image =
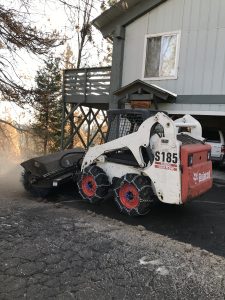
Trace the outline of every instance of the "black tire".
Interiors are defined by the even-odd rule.
[[[32,176],[31,172],[27,171],[24,171],[22,174],[22,182],[25,189],[27,191],[33,195],[35,197],[40,197],[44,198],[49,195],[52,191],[52,188],[40,188],[35,186],[31,183],[32,177]]]
[[[101,201],[108,193],[108,192],[110,185],[108,178],[106,174],[100,167],[93,165],[84,169],[77,183],[80,195],[81,195],[83,199],[90,203],[97,203]]]
[[[151,185],[151,181],[148,177],[136,174],[126,174],[117,180],[115,184],[113,189],[114,193],[115,201],[120,212],[124,213],[130,216],[138,216],[147,214],[151,209],[155,201],[155,196],[152,189]]]

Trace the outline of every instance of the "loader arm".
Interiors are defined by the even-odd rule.
[[[109,142],[102,145],[99,145],[89,149],[84,158],[82,166],[82,171],[86,167],[98,161],[104,161],[104,155],[105,153],[125,148],[130,150],[134,156],[137,162],[142,169],[145,165],[142,155],[141,151],[141,147],[148,147],[150,143],[151,131],[152,127],[157,123],[161,124],[164,130],[164,136],[166,141],[170,147],[175,148],[176,146],[176,132],[174,122],[166,114],[159,112],[154,116],[149,118],[142,123],[137,132],[129,134],[125,136],[121,137]]]

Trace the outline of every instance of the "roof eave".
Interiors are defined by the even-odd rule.
[[[104,37],[107,37],[111,35],[117,26],[125,26],[131,23],[157,6],[168,0],[147,0],[149,1],[143,0],[121,0],[113,6],[104,12],[92,21],[92,23],[97,29],[101,31]]]
[[[164,102],[167,102],[172,103],[176,101],[177,95],[173,93],[158,86],[151,84],[149,84],[139,79],[136,80],[127,85],[122,87],[114,92],[113,94],[119,98],[120,99],[121,99],[128,96],[127,95],[139,90],[140,88],[144,91],[148,93],[152,93]]]

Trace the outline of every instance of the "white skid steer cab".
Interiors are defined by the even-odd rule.
[[[123,109],[108,111],[109,126],[106,144],[90,147],[86,153],[80,149],[65,150],[51,155],[35,158],[21,164],[25,170],[23,178],[24,186],[27,190],[42,196],[48,191],[72,178],[76,181],[81,197],[91,203],[96,203],[105,198],[109,190],[113,190],[115,201],[120,211],[129,215],[143,215],[149,212],[156,201],[160,201],[165,203],[181,205],[209,190],[212,186],[212,175],[211,146],[204,143],[202,136],[202,129],[200,123],[190,115],[186,115],[174,122],[166,113],[140,109]]]
[[[107,143],[97,146],[91,147],[84,157],[78,182],[79,191],[82,197],[92,203],[97,202],[106,196],[110,187],[113,189],[115,201],[120,211],[130,215],[142,215],[148,213],[155,201],[158,200],[165,203],[182,205],[188,200],[198,196],[209,190],[212,186],[212,174],[211,147],[205,144],[202,135],[202,129],[200,123],[190,115],[186,115],[182,118],[174,121],[165,113],[146,110],[113,110],[108,112],[109,120],[109,127]]]

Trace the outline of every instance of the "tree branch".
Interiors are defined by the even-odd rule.
[[[2,119],[0,119],[0,123],[6,124],[7,125],[17,130],[18,131],[22,132],[31,133],[29,130],[23,129],[21,128],[17,125],[15,125],[8,121],[6,121]]]

